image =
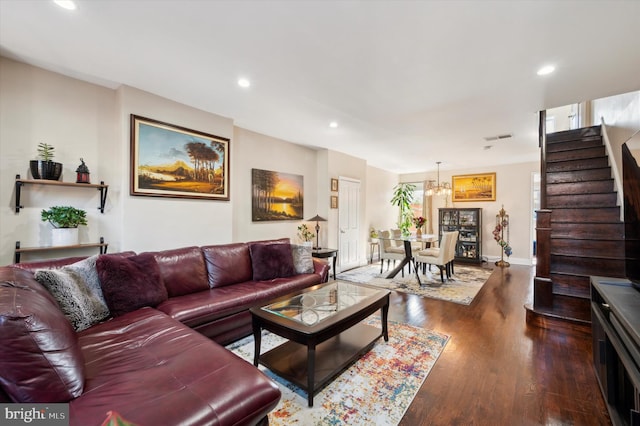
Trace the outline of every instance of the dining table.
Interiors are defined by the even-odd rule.
[[[425,234],[417,235],[413,234],[409,236],[398,236],[378,237],[379,240],[386,240],[403,242],[405,256],[401,261],[399,265],[389,272],[385,278],[389,279],[395,277],[408,263],[410,268],[413,263],[414,271],[419,285],[422,285],[412,252],[412,243],[419,243],[423,244],[423,248],[429,248],[433,242],[438,241],[438,236],[435,234]]]

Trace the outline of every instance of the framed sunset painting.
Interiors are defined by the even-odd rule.
[[[252,169],[252,222],[288,220],[301,220],[303,217],[303,201],[304,197],[303,192],[303,176],[293,174],[257,169]]]
[[[146,118],[131,114],[131,182],[130,191],[131,195],[219,200],[229,200],[230,181],[229,164],[229,139]]]
[[[486,173],[482,174],[475,174],[452,176],[452,202],[478,201],[496,201],[496,173]]]

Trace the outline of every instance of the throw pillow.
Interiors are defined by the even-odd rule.
[[[296,274],[308,274],[314,272],[314,268],[312,254],[312,250],[311,246],[295,245],[291,245],[293,258],[294,268]]]
[[[260,281],[288,277],[294,275],[294,268],[291,247],[290,243],[262,244],[257,243],[250,245],[250,252],[252,264],[253,276],[253,280]]]
[[[110,313],[102,293],[96,267],[96,263],[97,255],[58,269],[45,269],[37,270],[34,275],[37,281],[41,283],[54,297],[63,313],[69,320],[76,331],[81,331],[107,318]]]
[[[105,300],[113,316],[119,316],[146,306],[156,306],[168,298],[167,291],[161,277],[159,267],[153,254],[149,253],[142,254],[125,258],[119,258],[108,256],[99,256],[96,263],[97,270]]]

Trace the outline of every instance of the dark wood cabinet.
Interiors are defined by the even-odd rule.
[[[465,262],[482,263],[482,208],[439,208],[439,223],[438,230],[439,238],[441,238],[443,232],[454,231],[459,231],[459,236],[456,251],[455,260]]]
[[[591,276],[591,294],[593,355],[594,369],[613,425],[640,425],[640,292],[632,287],[629,281],[623,279]]]

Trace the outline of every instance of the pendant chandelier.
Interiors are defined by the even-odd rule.
[[[446,196],[450,195],[452,191],[449,182],[440,183],[439,174],[439,169],[441,162],[439,161],[435,164],[437,164],[437,185],[434,185],[434,180],[428,180],[425,192],[426,196],[431,196],[435,195],[440,196]]]

